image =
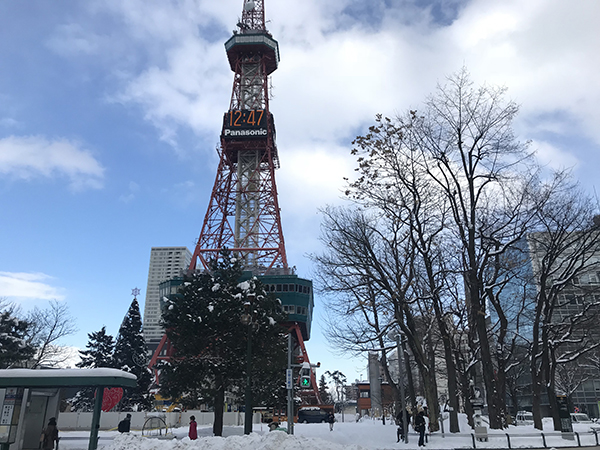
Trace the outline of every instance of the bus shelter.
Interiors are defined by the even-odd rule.
[[[4,369],[0,371],[0,450],[9,450],[12,444],[16,443],[16,449],[29,448],[24,444],[26,435],[37,437],[38,442],[35,448],[39,447],[39,435],[48,417],[58,417],[60,397],[59,392],[61,388],[74,387],[88,387],[95,388],[96,392],[88,450],[96,450],[104,388],[122,387],[137,387],[137,379],[135,375],[117,369],[103,368],[95,369]]]

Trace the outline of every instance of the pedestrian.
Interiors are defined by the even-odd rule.
[[[58,444],[59,440],[56,418],[53,417],[49,419],[47,427],[43,430],[40,441],[41,441],[43,450],[54,450],[54,444],[56,441],[56,448],[58,448]]]
[[[130,430],[131,419],[132,415],[128,413],[124,419],[118,423],[118,431],[122,433],[129,432]]]
[[[334,424],[335,420],[335,416],[334,416],[333,412],[329,412],[326,419],[329,424],[330,431],[334,430],[333,429]]]
[[[425,438],[426,424],[424,411],[419,411],[419,412],[415,418],[414,422],[414,426],[415,430],[419,433],[419,438],[418,445],[421,446],[425,446],[424,439]]]
[[[196,440],[197,438],[197,422],[195,421],[195,417],[193,414],[191,417],[190,415],[189,433],[188,433],[190,440]]]

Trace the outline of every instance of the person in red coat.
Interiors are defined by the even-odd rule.
[[[192,440],[196,440],[197,438],[197,423],[195,420],[195,416],[190,416],[189,434],[188,434],[190,439]]]

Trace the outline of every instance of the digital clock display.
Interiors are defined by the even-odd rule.
[[[254,110],[232,110],[228,111],[224,114],[223,125],[223,137],[227,139],[238,138],[255,138],[267,136],[267,115],[265,110],[259,109]]]

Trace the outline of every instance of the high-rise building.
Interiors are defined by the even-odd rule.
[[[153,247],[151,251],[145,302],[143,321],[143,329],[144,337],[150,351],[154,351],[158,345],[165,331],[160,327],[159,323],[161,315],[160,306],[159,284],[163,282],[179,276],[188,269],[191,259],[191,251],[186,247]]]

